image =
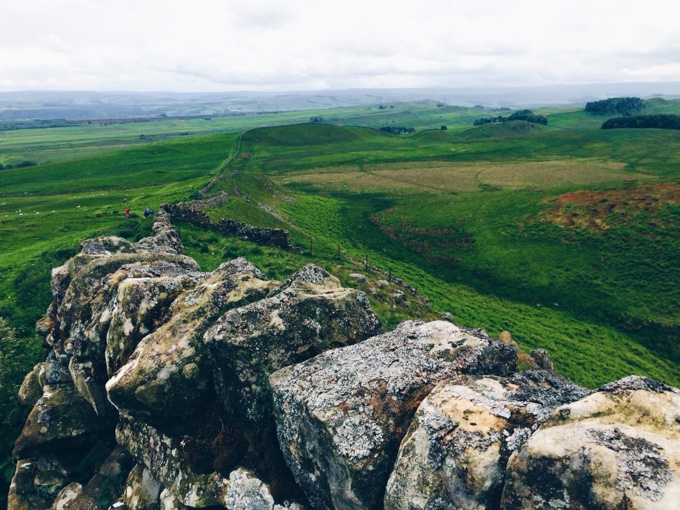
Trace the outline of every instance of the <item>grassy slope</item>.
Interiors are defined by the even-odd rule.
[[[522,163],[596,157],[606,170],[613,161],[619,170],[612,179],[598,185],[602,191],[621,187],[627,178],[656,182],[677,176],[673,167],[680,139],[677,133],[655,131],[611,133],[542,129],[509,138],[503,131],[497,136],[429,132],[407,139],[354,129],[350,131],[310,125],[291,128],[256,130],[244,137],[244,151],[250,156],[237,162],[243,171],[239,179],[251,179],[259,172],[287,185],[287,192],[294,200],[269,200],[300,239],[313,237],[317,251],[332,256],[338,244],[356,257],[368,256],[376,263],[391,268],[423,290],[440,310],[450,311],[465,325],[486,327],[492,334],[509,328],[524,346],[550,348],[562,373],[591,386],[631,373],[644,373],[675,384],[680,380],[676,355],[668,351],[668,338],[677,334],[678,301],[674,283],[680,281],[674,262],[679,242],[672,228],[656,231],[637,219],[603,234],[564,228],[543,219],[557,195],[586,185],[591,188],[591,171],[573,174],[566,184],[562,175],[544,176],[540,183],[524,183],[516,191],[484,192],[505,187],[481,182],[476,193],[398,187],[373,194],[324,185],[324,174],[330,181],[348,169],[356,182],[356,175],[371,173],[371,165],[397,165],[400,161],[433,159],[460,164],[484,160],[502,170],[509,160]],[[648,253],[654,253],[655,264],[643,264]],[[504,129],[508,126],[484,126],[479,130]],[[230,204],[231,214],[237,213],[237,203]],[[635,235],[639,242],[629,243],[629,236]],[[313,184],[304,179],[313,174]],[[672,209],[664,213],[674,218]],[[521,165],[512,171],[521,173]]]

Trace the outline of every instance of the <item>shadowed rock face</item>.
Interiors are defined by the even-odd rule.
[[[151,236],[136,243],[110,236],[83,242],[79,254],[52,272],[52,306],[35,328],[45,338],[46,356],[26,377],[18,395],[22,404],[32,409],[15,447],[17,466],[8,497],[10,510],[71,510],[224,508],[242,510],[401,508],[415,509],[670,508],[679,500],[680,404],[678,390],[641,378],[625,378],[591,393],[547,371],[514,372],[519,348],[492,340],[481,330],[461,329],[449,322],[407,322],[385,335],[363,292],[341,287],[338,280],[316,265],[306,265],[282,284],[270,281],[246,259],[231,260],[209,273],[201,272],[195,261],[183,255],[178,236],[162,211],[156,218]],[[547,353],[537,353],[544,366],[551,368]]]

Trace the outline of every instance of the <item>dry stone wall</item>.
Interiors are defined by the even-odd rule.
[[[214,223],[203,211],[208,200],[192,202],[175,204],[165,204],[160,207],[173,221],[179,221],[191,223],[229,237],[237,237],[260,245],[271,246],[286,250],[292,249],[289,232],[282,229],[273,229],[257,227],[230,219],[223,219]]]

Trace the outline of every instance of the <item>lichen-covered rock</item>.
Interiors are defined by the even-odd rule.
[[[21,405],[32,408],[42,395],[43,391],[42,389],[43,385],[42,379],[44,379],[44,363],[41,362],[34,366],[33,370],[26,375],[18,392],[18,399]]]
[[[40,471],[35,477],[33,482],[35,491],[45,499],[48,500],[53,500],[56,496],[67,483],[67,477],[57,470],[47,470],[43,471]]]
[[[190,272],[176,275],[165,274],[159,277],[143,278],[128,278],[119,284],[118,293],[112,310],[110,323],[107,333],[105,354],[108,377],[112,376],[118,369],[126,363],[141,339],[157,329],[159,325],[166,321],[168,310],[173,301],[184,291],[197,285],[205,276],[201,273]]]
[[[218,394],[226,405],[236,407],[235,412],[245,415],[256,424],[271,420],[271,399],[268,380],[269,375],[279,369],[305,360],[325,350],[358,342],[382,332],[381,323],[371,309],[364,293],[351,289],[341,287],[340,282],[320,267],[310,264],[301,269],[285,282],[269,297],[226,313],[204,334],[204,340],[211,353],[217,381]]]
[[[155,480],[147,468],[141,464],[137,464],[131,471],[127,479],[126,484],[125,492],[121,500],[126,506],[128,510],[158,510],[160,493],[162,488],[161,484]]]
[[[400,447],[399,455],[387,485],[385,500],[385,509],[424,510],[438,508],[476,509],[496,508],[500,499],[506,462],[512,452],[520,448],[538,426],[556,407],[585,397],[590,392],[549,372],[524,372],[510,377],[482,377],[462,376],[440,383],[422,402]]]
[[[284,502],[283,505],[276,504],[268,485],[257,478],[253,472],[243,468],[238,468],[230,473],[229,478],[224,478],[215,474],[211,481],[211,491],[216,501],[229,510],[304,510],[303,506],[293,502]]]
[[[547,350],[543,349],[535,349],[531,351],[530,355],[532,359],[535,363],[539,369],[554,372],[554,366],[550,356]]]
[[[153,478],[161,483],[180,503],[192,507],[207,507],[217,504],[209,491],[210,474],[194,472],[191,467],[182,440],[168,436],[146,423],[130,418],[122,418],[116,429],[116,440],[122,445],[141,463],[148,469]]]
[[[117,495],[122,493],[124,481],[131,466],[130,457],[121,447],[112,448],[109,442],[97,443],[80,448],[69,448],[69,442],[64,442],[65,449],[52,451],[40,450],[34,459],[19,460],[10,488],[9,499],[9,510],[24,509],[40,510],[50,508],[59,497],[59,492],[66,486],[76,480],[80,482],[90,479],[84,486],[80,483],[62,494],[70,503],[70,508],[81,508],[84,503],[90,509],[92,501],[97,501],[100,507],[106,508]]]
[[[208,387],[212,376],[212,370],[203,340],[203,333],[217,317],[228,310],[251,300],[258,300],[270,292],[278,284],[268,280],[253,264],[241,258],[223,264],[195,287],[184,292],[174,301],[169,312],[170,320],[142,339],[127,363],[106,384],[110,401],[120,410],[135,416],[154,416],[155,420],[181,415],[194,407]]]
[[[178,256],[143,253],[139,254],[120,254],[96,258],[87,264],[75,275],[70,284],[57,314],[58,337],[53,333],[53,337],[63,344],[63,352],[70,357],[69,369],[77,389],[91,404],[98,414],[103,415],[108,411],[108,403],[105,397],[104,384],[108,377],[105,360],[108,332],[113,313],[117,306],[118,289],[122,282],[131,278],[152,278],[163,274],[175,276],[197,271],[198,267],[192,259]]]
[[[270,378],[273,394],[279,441],[287,462],[314,508],[321,509],[344,508],[371,509],[381,507],[385,486],[394,462],[399,444],[418,405],[438,382],[462,372],[504,373],[514,368],[515,354],[512,349],[489,339],[483,332],[463,330],[448,322],[404,322],[395,330],[352,346],[326,352],[304,363],[277,371]]]
[[[171,223],[169,215],[162,207],[156,214],[152,228],[151,235],[148,237],[140,240],[138,244],[141,248],[150,251],[154,251],[162,253],[175,254],[182,254],[184,253],[182,244],[178,234],[174,229]]]
[[[56,498],[49,510],[100,510],[94,500],[83,492],[83,485],[77,482],[73,482],[62,489]]]
[[[640,377],[629,377],[605,386],[590,396],[557,409],[520,450],[512,455],[509,461],[501,509],[597,508],[605,510],[634,509],[663,509],[676,508],[680,499],[680,391]]]
[[[135,244],[118,237],[102,237],[85,241],[81,245],[79,253],[65,264],[52,272],[52,289],[53,299],[47,317],[38,322],[37,329],[63,365],[68,367],[77,390],[93,407],[98,415],[102,416],[112,411],[106,399],[104,384],[108,375],[105,369],[106,338],[113,312],[117,309],[116,299],[119,285],[127,279],[142,278],[172,277],[198,271],[199,267],[193,259],[180,255],[182,251],[176,234],[167,221],[158,217],[151,236]]]
[[[175,497],[172,492],[165,488],[161,492],[159,498],[159,510],[185,510],[188,508],[179,501]]]
[[[47,509],[51,503],[51,499],[46,499],[35,490],[34,479],[39,472],[37,460],[28,459],[18,459],[16,466],[15,473],[10,484],[8,496],[8,510],[40,510]]]
[[[242,468],[231,472],[228,480],[224,479],[217,481],[213,484],[213,494],[217,502],[226,508],[232,510],[272,510],[274,506],[274,500],[268,486],[260,480],[251,472]]]
[[[80,445],[95,440],[99,435],[108,430],[112,430],[115,423],[108,419],[103,419],[97,416],[87,401],[81,397],[72,385],[63,384],[54,386],[46,386],[44,393],[34,406],[15,445],[14,455],[21,458],[27,458],[37,450],[45,450],[64,449]]]

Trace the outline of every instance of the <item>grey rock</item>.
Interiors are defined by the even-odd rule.
[[[131,471],[127,478],[125,492],[120,501],[125,504],[128,510],[158,510],[160,504],[159,499],[162,488],[161,484],[153,478],[148,469],[143,465],[137,464]]]
[[[387,485],[384,507],[390,509],[411,509],[450,508],[471,509],[494,508],[499,501],[504,479],[505,466],[511,453],[519,449],[541,423],[547,419],[556,407],[582,398],[590,392],[549,372],[524,372],[510,377],[485,377],[460,376],[441,383],[422,402],[400,447],[399,455]]]
[[[268,486],[260,480],[251,472],[242,468],[240,468],[231,472],[228,479],[213,482],[213,495],[218,503],[230,510],[273,510],[274,504],[274,500]]]
[[[111,431],[114,424],[110,418],[103,419],[97,416],[91,406],[77,393],[72,385],[63,384],[55,386],[46,386],[43,396],[37,401],[28,417],[21,434],[15,444],[14,455],[23,458],[29,457],[32,453],[41,450],[63,450],[92,441],[107,431]]]
[[[204,334],[204,341],[210,350],[220,400],[226,405],[225,412],[246,416],[252,422],[261,425],[265,422],[271,423],[271,399],[268,378],[274,371],[303,361],[328,349],[361,341],[382,331],[380,321],[372,311],[364,293],[341,287],[338,280],[319,267],[310,264],[304,267],[285,282],[269,297],[226,313]]]
[[[169,320],[141,340],[128,360],[106,383],[109,399],[120,411],[139,417],[153,416],[156,420],[179,416],[200,405],[200,398],[209,388],[212,376],[210,361],[203,339],[203,334],[211,323],[224,312],[251,300],[257,301],[271,291],[278,283],[269,281],[253,264],[241,258],[223,264],[203,279],[196,287],[185,290],[172,304],[168,313]],[[116,344],[122,341],[113,339],[117,330],[113,331],[108,344]]]
[[[38,473],[34,479],[34,487],[36,492],[46,500],[53,500],[56,496],[67,484],[67,479],[63,474],[58,471],[52,470],[46,470]]]
[[[116,429],[116,440],[122,445],[141,463],[148,469],[152,477],[157,480],[181,503],[187,506],[200,508],[215,505],[216,502],[210,493],[210,474],[197,473],[193,471],[187,460],[181,439],[166,435],[150,425],[130,418],[122,418]]]
[[[326,352],[306,362],[275,372],[270,378],[273,394],[279,441],[287,462],[314,508],[377,508],[382,502],[382,494],[397,454],[397,450],[418,404],[438,382],[459,373],[483,371],[503,373],[513,368],[514,351],[491,340],[480,331],[470,333],[442,320],[429,323],[405,322],[392,332],[372,338],[356,345]]]
[[[530,355],[539,369],[554,372],[554,368],[553,363],[551,359],[547,350],[543,349],[535,349],[531,351]]]
[[[21,405],[23,406],[32,408],[42,395],[43,391],[44,371],[45,373],[44,363],[39,363],[34,366],[33,370],[26,375],[18,392],[18,399]]]
[[[399,291],[392,294],[392,298],[395,304],[400,305],[404,305],[407,301],[406,297],[404,293],[400,291]]]
[[[509,461],[501,508],[527,508],[528,504],[535,508],[598,508],[616,510],[623,508],[648,509],[672,508],[677,506],[677,496],[680,492],[680,391],[641,377],[630,377],[607,385],[598,391],[578,401],[558,408],[529,439],[522,449],[512,454]]]
[[[362,274],[358,273],[350,273],[348,276],[353,279],[362,284],[365,284],[368,280],[366,276]]]

